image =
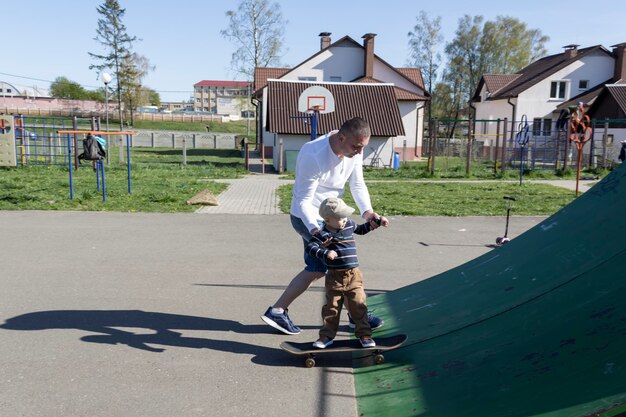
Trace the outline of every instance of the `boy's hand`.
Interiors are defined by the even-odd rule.
[[[337,254],[334,250],[330,250],[327,254],[327,258],[330,260],[333,260],[337,258]]]
[[[320,245],[322,247],[326,247],[331,244],[332,240],[332,235],[329,233],[318,230],[318,231],[314,233],[314,236],[321,242]]]

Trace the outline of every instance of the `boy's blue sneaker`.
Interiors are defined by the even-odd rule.
[[[294,324],[293,323],[288,316],[288,312],[286,308],[282,314],[272,314],[272,307],[270,306],[261,318],[263,321],[272,327],[286,334],[295,335],[301,333],[301,329]]]
[[[383,326],[385,321],[375,316],[370,312],[368,312],[368,316],[367,314],[369,324],[371,328],[371,330],[375,330]],[[356,328],[356,326],[350,315],[348,315],[349,321],[349,326],[352,330]]]

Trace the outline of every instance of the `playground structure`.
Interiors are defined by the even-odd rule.
[[[576,153],[577,145],[571,141],[571,123],[569,118],[554,120],[550,119],[527,121],[523,117],[519,120],[498,119],[494,120],[454,119],[432,119],[429,137],[425,140],[423,155],[429,159],[429,171],[434,174],[435,169],[442,171],[456,171],[461,175],[469,175],[472,166],[477,164],[490,166],[496,176],[510,169],[518,169],[522,173],[528,170],[552,170],[557,171],[576,167],[577,157]],[[626,137],[623,127],[626,120],[589,120],[588,125],[591,129],[588,141],[580,148],[581,167],[600,167],[610,169],[616,165],[619,148],[620,135]]]
[[[66,137],[66,143],[69,179],[70,195],[70,199],[74,199],[73,164],[73,160],[78,161],[78,155],[76,150],[72,155],[72,149],[77,149],[77,136],[82,134],[85,138],[90,135],[103,137],[118,136],[126,138],[126,154],[127,176],[127,186],[128,194],[132,194],[131,170],[130,145],[132,136],[136,132],[111,132],[91,130],[58,130],[58,135]],[[106,187],[105,164],[103,159],[93,161],[96,174],[96,186],[98,191],[102,191],[103,202],[106,202]]]

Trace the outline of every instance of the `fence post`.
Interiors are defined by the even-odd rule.
[[[406,168],[406,162],[407,164],[406,157],[407,143],[406,138],[403,141],[403,164]]]
[[[154,132],[152,132],[150,133],[151,137],[151,147],[153,148],[155,147]]]
[[[279,153],[278,168],[278,172],[281,173],[283,172],[283,143],[282,139],[283,138],[279,139]]]
[[[502,151],[501,164],[501,169],[502,175],[504,175],[506,170],[507,145],[508,125],[508,118],[504,118],[503,131]]]
[[[429,146],[430,147],[429,152],[428,167],[431,175],[434,175],[435,167],[435,154],[437,135],[439,128],[439,121],[435,118],[431,120],[431,124],[435,128],[430,131]]]
[[[472,124],[471,119],[468,119],[468,129],[467,138],[468,142],[467,145],[466,166],[466,176],[470,177],[471,152],[472,154]]]
[[[571,128],[569,121],[568,120],[567,127],[567,128],[565,140],[564,159],[563,170],[567,169],[569,159],[569,155],[568,155],[570,150],[569,147],[569,140],[570,136]]]
[[[214,149],[217,149],[217,135],[213,135],[214,147]],[[246,148],[247,150],[247,147]]]
[[[186,137],[187,136],[183,135],[182,140],[182,146],[183,162],[183,166],[186,166],[187,164],[187,154],[186,141]]]
[[[196,147],[196,134],[194,134],[196,133],[192,134],[192,145],[193,149],[196,149],[197,145]]]
[[[172,141],[172,148],[175,149],[175,133],[172,133],[171,137]]]
[[[500,118],[497,119],[496,138],[495,151],[494,156],[495,154],[494,169],[494,175],[498,175],[498,165],[499,155],[500,135],[500,126],[501,122]]]
[[[603,143],[603,147],[602,160],[603,158],[602,166],[605,170],[607,167],[607,150],[608,132],[609,124],[607,120],[605,120],[604,125]]]

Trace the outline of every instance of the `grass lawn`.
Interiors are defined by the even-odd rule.
[[[245,174],[244,160],[238,150],[191,149],[187,150],[187,165],[183,166],[182,150],[167,148],[133,148],[131,156],[132,166],[132,195],[127,194],[126,165],[119,163],[118,148],[112,148],[110,155],[110,164],[106,166],[107,190],[107,201],[103,204],[101,194],[97,191],[95,174],[89,165],[82,165],[74,174],[74,200],[69,200],[69,174],[66,167],[52,166],[31,166],[15,168],[0,168],[0,210],[75,210],[141,212],[192,212],[198,207],[185,204],[187,200],[205,188],[217,196],[228,186],[211,180],[221,178],[238,178]],[[366,176],[374,207],[379,213],[387,215],[467,216],[476,215],[505,215],[504,195],[516,197],[513,212],[518,215],[550,215],[573,200],[575,192],[548,185],[526,183],[522,186],[509,182],[497,182],[481,183],[468,180],[459,183],[414,181],[420,169],[418,164],[397,171],[389,170],[367,170]],[[291,184],[279,189],[282,212],[288,213],[291,200]],[[346,199],[350,204],[355,204],[348,192]]]
[[[461,183],[402,181],[392,182],[369,182],[368,185],[374,209],[380,214],[389,216],[394,215],[429,216],[501,216],[506,214],[503,196],[513,196],[516,200],[511,212],[517,215],[551,215],[575,199],[573,191],[545,184],[525,184],[521,186],[511,183],[483,183],[470,181]],[[280,204],[282,212],[288,213],[291,202],[292,185],[286,185],[279,188]],[[352,196],[347,192],[345,196],[346,202],[356,208]]]
[[[74,188],[74,199],[70,201],[69,173],[67,167],[53,166],[31,166],[16,168],[0,168],[0,210],[74,210],[140,212],[192,212],[199,207],[187,205],[186,200],[206,188],[216,196],[227,188],[227,184],[217,183],[210,180],[220,178],[238,178],[246,172],[239,150],[189,150],[187,154],[187,166],[181,166],[182,157],[180,150],[162,149],[140,149],[134,148],[131,157],[132,164],[131,171],[132,195],[127,194],[127,176],[126,165],[117,163],[117,153],[114,149],[110,156],[111,162],[105,169],[107,188],[107,202],[103,203],[101,194],[97,191],[95,173],[89,165],[83,164],[78,170],[73,172]]]

